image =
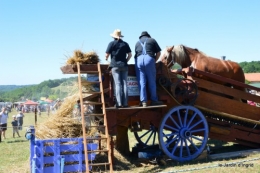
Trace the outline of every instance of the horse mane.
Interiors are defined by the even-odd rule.
[[[182,66],[188,59],[188,57],[184,49],[184,46],[182,45],[178,45],[173,47],[175,48],[172,50],[172,53],[174,53],[174,56],[171,56],[175,58],[175,62],[176,62],[180,65]]]
[[[206,56],[208,55],[196,48],[192,48],[182,45],[183,46],[186,48],[187,48],[197,51],[199,53],[204,54],[202,55]]]

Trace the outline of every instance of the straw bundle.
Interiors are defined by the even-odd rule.
[[[96,64],[100,61],[99,58],[99,57],[96,52],[92,51],[90,52],[84,53],[79,50],[75,50],[73,56],[69,58],[68,59],[66,63],[67,65],[76,64],[76,62],[79,62],[81,64]]]
[[[72,118],[72,112],[75,104],[79,98],[77,94],[74,95],[69,97],[65,99],[60,108],[50,117],[43,123],[40,124],[36,126],[36,137],[39,139],[62,138],[73,138],[82,136],[82,126],[81,121],[78,121]],[[89,129],[87,136],[91,136],[97,132],[99,130],[95,129]]]

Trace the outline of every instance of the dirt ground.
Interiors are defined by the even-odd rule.
[[[254,164],[260,166],[260,154],[252,156],[243,156],[234,158],[226,159],[220,159],[214,160],[210,158],[210,155],[214,154],[246,150],[253,149],[251,148],[231,143],[227,143],[219,141],[215,141],[211,148],[210,153],[205,150],[199,158],[190,162],[182,163],[177,162],[172,160],[168,158],[164,155],[156,158],[150,159],[143,159],[138,158],[137,153],[132,153],[131,155],[127,156],[120,154],[115,148],[114,153],[114,164],[113,168],[114,172],[134,173],[138,173],[167,172],[179,172],[178,170],[182,170],[181,172],[193,172],[200,167],[203,168],[202,170],[210,172],[224,172],[228,169],[222,171],[218,166],[221,163],[225,164],[228,163],[240,162],[246,159],[249,160],[248,164]],[[93,172],[103,172],[101,171],[109,172],[109,170],[100,167],[96,169],[93,169]],[[249,159],[253,157],[253,161]],[[243,173],[243,169],[238,169],[241,170]],[[215,165],[213,168],[211,165]],[[206,168],[211,166],[212,168]],[[196,170],[199,172],[201,170]],[[247,170],[249,169],[244,168]],[[257,169],[259,168],[254,168]]]

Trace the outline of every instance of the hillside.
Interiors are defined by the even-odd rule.
[[[27,99],[33,100],[36,101],[40,99],[41,97],[45,97],[54,100],[58,98],[63,98],[67,96],[68,94],[72,89],[72,87],[75,87],[75,82],[77,81],[77,77],[69,77],[71,78],[66,78],[51,80],[44,81],[37,85],[27,85],[16,87],[16,89],[14,85],[4,85],[0,86],[0,88],[3,88],[0,93],[0,101],[8,102],[12,102],[21,101]]]
[[[72,81],[74,82],[64,82],[59,85],[59,86],[52,88],[51,89],[52,93],[53,93],[59,98],[64,98],[74,92],[75,92],[75,89],[77,89],[77,85],[76,81]]]
[[[0,85],[0,92],[5,92],[10,91],[21,88],[29,86],[32,86],[30,85]]]

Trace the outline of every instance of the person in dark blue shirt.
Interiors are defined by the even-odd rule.
[[[121,39],[124,35],[121,35],[121,30],[117,29],[111,34],[110,35],[115,39],[109,43],[106,52],[105,59],[108,60],[109,55],[111,58],[110,67],[112,71],[112,75],[114,80],[115,87],[116,105],[115,105],[117,108],[122,107],[128,107],[128,95],[127,84],[128,68],[128,64],[127,64],[130,59],[132,55],[131,50],[127,42],[126,42]]]
[[[145,107],[147,106],[147,96],[146,87],[148,82],[148,88],[150,93],[151,105],[152,106],[158,105],[162,105],[163,104],[160,100],[159,102],[156,92],[156,71],[155,64],[161,53],[160,54],[161,49],[158,44],[156,40],[152,38],[151,37],[147,31],[143,31],[140,36],[138,41],[135,46],[135,66],[136,74],[139,86],[140,94],[140,101],[142,106]]]
[[[13,115],[13,121],[11,122],[13,129],[13,138],[15,138],[15,134],[16,132],[19,138],[20,136],[18,130],[18,122],[15,115]]]

